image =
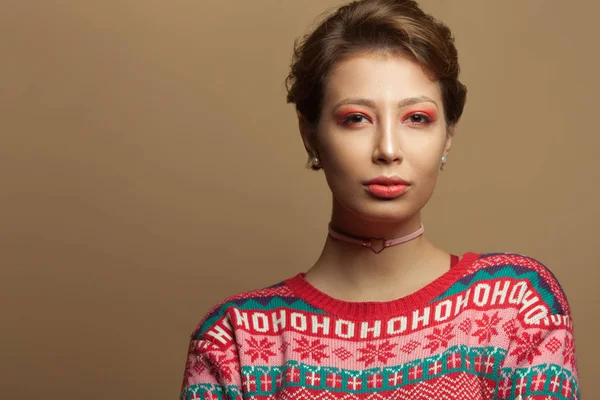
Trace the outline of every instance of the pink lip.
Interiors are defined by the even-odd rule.
[[[405,193],[409,185],[390,185],[368,184],[367,187],[369,192],[377,197],[384,198],[395,198]]]
[[[408,185],[410,184],[406,181],[400,178],[396,177],[391,177],[381,176],[366,182],[367,185],[382,185],[386,186],[403,185]]]
[[[381,176],[366,182],[367,189],[370,193],[376,197],[389,199],[398,197],[406,192],[407,189],[410,184],[404,180],[400,178],[396,177],[389,177]]]

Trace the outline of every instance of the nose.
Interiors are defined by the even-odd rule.
[[[373,154],[373,162],[380,164],[384,163],[388,164],[396,162],[401,162],[403,157],[400,142],[400,136],[396,126],[392,118],[386,118],[384,123],[380,124],[375,135],[375,144]]]

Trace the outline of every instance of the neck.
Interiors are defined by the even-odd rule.
[[[336,239],[328,235],[322,252],[318,260],[307,274],[307,278],[320,281],[337,282],[340,286],[339,291],[355,292],[357,299],[362,297],[375,298],[374,294],[379,292],[383,297],[398,290],[398,282],[413,282],[418,285],[419,276],[426,276],[428,268],[434,265],[444,265],[446,258],[449,267],[449,255],[435,247],[424,234],[416,238],[401,244],[388,247],[377,255],[368,248]],[[421,225],[421,218],[419,213],[407,220],[394,223],[381,223],[363,220],[340,212],[336,212],[334,207],[331,224],[335,230],[349,236],[365,238],[376,238],[393,239],[407,235],[419,229]],[[330,287],[332,293],[336,292],[336,288]]]
[[[417,231],[421,225],[421,216],[419,212],[405,220],[391,221],[373,221],[362,218],[347,211],[334,206],[331,221],[331,227],[336,231],[355,238],[382,238],[388,240],[399,238]]]
[[[430,252],[434,250],[434,246],[424,234],[411,240],[397,245],[387,247],[378,253],[359,245],[340,240],[328,235],[319,262],[327,265],[338,273],[342,273],[347,276],[355,275],[359,279],[364,275],[370,275],[374,273],[381,277],[390,277],[402,275],[407,271],[422,263]],[[384,235],[352,234],[351,236],[363,238],[368,238],[372,237],[388,239],[395,239],[397,235],[384,236]],[[416,229],[412,229],[405,234],[409,234],[420,228],[419,224]],[[338,230],[349,236],[350,234],[343,230]],[[398,237],[405,236],[401,232]]]
[[[417,232],[421,227],[421,216],[419,212],[404,220],[382,220],[378,221],[368,220],[363,217],[344,208],[334,200],[330,229],[334,232],[346,237],[357,239],[381,239],[388,241],[404,238]],[[411,254],[426,250],[423,246],[429,243],[422,235],[404,242],[383,249],[380,254],[372,254],[376,257],[368,257],[360,246],[354,245],[347,246],[343,243],[328,238],[325,249],[340,250],[339,256],[367,262],[370,270],[373,266],[381,270],[386,270],[388,266],[396,270],[404,264],[412,263]]]

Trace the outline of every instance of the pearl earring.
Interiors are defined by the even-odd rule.
[[[441,160],[443,162],[441,163],[446,163],[447,161],[447,157],[444,155]]]
[[[317,166],[319,162],[319,159],[317,157],[313,157],[312,160],[312,162],[313,166]]]

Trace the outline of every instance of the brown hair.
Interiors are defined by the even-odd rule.
[[[311,33],[295,43],[291,69],[286,81],[288,103],[295,103],[297,112],[303,116],[312,126],[316,125],[320,117],[325,80],[328,73],[337,62],[359,51],[382,51],[395,52],[410,57],[422,66],[431,78],[439,80],[446,119],[447,127],[455,125],[462,114],[466,98],[467,88],[458,80],[459,70],[458,59],[453,37],[448,27],[422,11],[414,0],[359,0],[340,7],[337,11],[328,17]]]

